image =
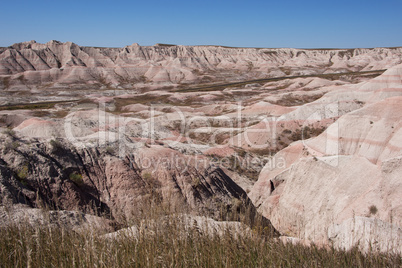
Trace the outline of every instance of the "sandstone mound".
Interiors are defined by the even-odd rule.
[[[0,73],[1,81],[0,86],[4,89],[16,89],[37,87],[46,89],[50,87],[54,89],[65,88],[89,88],[93,87],[105,89],[112,88],[146,88],[150,82],[165,85],[174,85],[197,81],[224,80],[228,78],[232,80],[238,79],[240,71],[242,79],[249,79],[291,75],[300,75],[354,71],[378,70],[388,68],[402,62],[401,48],[390,49],[386,48],[344,50],[261,49],[247,48],[228,48],[216,46],[141,46],[135,44],[121,48],[108,48],[82,47],[70,42],[51,41],[45,44],[40,44],[32,41],[16,44],[0,50]],[[309,87],[305,83],[301,81],[303,86]]]
[[[121,111],[136,112],[145,111],[149,109],[149,107],[145,105],[139,104],[129,104],[131,105],[127,105],[121,108],[123,110]]]
[[[316,155],[356,155],[364,157],[374,164],[378,164],[391,158],[400,155],[402,148],[402,135],[400,114],[402,113],[402,97],[392,97],[347,114],[343,116],[334,124],[330,126],[324,134],[316,138],[305,143]]]
[[[60,136],[60,130],[55,122],[41,119],[39,118],[31,118],[24,121],[14,129],[22,133],[21,134],[32,137],[55,137]]]
[[[1,188],[0,199],[2,205],[24,204],[30,207],[46,206],[52,209],[65,210],[79,210],[85,213],[93,213],[105,215],[119,221],[124,221],[134,216],[142,209],[147,209],[147,205],[154,203],[164,207],[169,211],[197,213],[210,216],[216,219],[229,219],[238,220],[235,211],[249,211],[249,221],[252,225],[256,211],[244,190],[235,183],[221,168],[210,163],[207,157],[186,155],[172,149],[157,145],[149,145],[121,152],[117,146],[101,147],[103,146],[78,148],[61,139],[48,143],[36,140],[20,141],[16,148],[2,148],[2,157],[0,161],[0,182]],[[271,228],[268,220],[265,225]],[[11,137],[0,137],[5,140]]]
[[[217,221],[207,217],[187,215],[188,214],[180,214],[158,219],[157,221],[142,221],[141,224],[127,228],[119,230],[115,232],[104,235],[103,237],[109,239],[124,239],[131,238],[138,239],[150,236],[154,236],[158,230],[165,228],[170,225],[178,226],[183,228],[179,234],[178,232],[176,239],[181,239],[186,237],[192,232],[196,232],[200,234],[208,236],[212,238],[221,237],[229,232],[235,236],[233,237],[246,237],[252,235],[251,229],[247,226],[239,222],[227,221]]]
[[[242,110],[241,113],[247,115],[258,115],[275,116],[279,116],[288,113],[292,111],[297,108],[291,107],[286,107],[278,105],[274,105],[274,104],[268,102],[260,101]]]
[[[319,134],[341,116],[359,109],[365,105],[378,102],[385,99],[402,95],[402,89],[399,83],[402,65],[398,65],[388,70],[383,74],[367,82],[360,83],[355,85],[345,85],[327,88],[328,92],[320,98],[307,104],[295,107],[286,107],[274,106],[278,112],[268,113],[266,118],[257,124],[247,128],[241,133],[231,139],[228,143],[237,146],[242,147],[247,150],[264,150],[268,152],[274,152],[285,147],[293,141],[310,138]],[[244,110],[246,115],[254,110],[261,111],[261,115],[265,109],[269,109],[270,105],[264,105],[266,108],[259,108],[264,103],[260,102],[249,107]],[[357,117],[366,112],[364,109]],[[379,116],[387,116],[387,112]],[[380,107],[376,108],[371,109],[381,109]],[[388,104],[381,104],[385,106]]]
[[[401,121],[402,103],[402,48],[342,49],[325,50],[232,48],[213,46],[141,46],[135,44],[122,48],[96,48],[52,41],[44,45],[31,41],[0,49],[0,110],[0,178],[0,204],[15,211],[9,216],[0,211],[0,217],[6,222],[19,221],[24,213],[33,224],[40,224],[49,218],[61,225],[85,226],[93,220],[88,214],[101,215],[123,224],[139,223],[131,228],[106,236],[112,238],[144,232],[152,234],[141,222],[145,214],[158,208],[164,214],[179,215],[186,232],[196,229],[205,233],[222,234],[225,228],[245,229],[240,224],[216,221],[243,220],[252,227],[258,210],[273,222],[285,240],[329,245],[348,249],[356,245],[367,251],[371,246],[376,250],[401,252],[402,205],[401,201],[402,143]],[[265,217],[263,223],[273,235],[276,231]],[[45,217],[37,212],[44,206],[52,212]],[[16,209],[23,203],[24,210]]]
[[[349,92],[355,96],[361,96],[360,100],[370,101],[364,107],[343,115],[322,134],[315,138],[294,143],[274,156],[262,171],[250,194],[251,199],[264,215],[271,219],[274,225],[284,234],[325,244],[333,242],[335,246],[347,248],[357,245],[367,251],[370,245],[379,250],[401,252],[402,204],[399,197],[402,192],[402,182],[397,178],[401,176],[402,138],[400,113],[402,105],[401,89],[394,88],[385,95],[377,95],[379,91],[384,92],[389,83],[382,83],[382,89],[369,83],[356,86],[356,92]],[[383,74],[385,80],[390,78],[389,73],[399,72],[400,65]],[[332,92],[328,97],[335,98],[337,92]],[[340,92],[342,97],[348,93]],[[374,83],[383,78],[379,77]]]

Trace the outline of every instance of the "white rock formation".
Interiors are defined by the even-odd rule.
[[[337,247],[348,249],[357,245],[363,250],[367,250],[371,247],[383,251],[402,252],[402,179],[402,118],[402,105],[401,64],[391,69],[369,82],[350,87],[349,90],[333,91],[314,103],[307,104],[283,117],[303,118],[306,110],[321,111],[318,104],[346,100],[355,100],[364,106],[359,109],[352,105],[347,108],[355,111],[340,110],[341,117],[316,138],[295,142],[275,155],[262,171],[257,182],[251,191],[250,196],[253,202],[265,216],[269,218],[277,229],[285,235],[324,244],[332,243]]]
[[[135,44],[121,48],[110,48],[82,47],[70,42],[63,43],[56,41],[51,41],[45,44],[40,44],[33,41],[18,43],[6,48],[0,48],[0,69],[1,87],[7,89],[30,88],[34,87],[45,88],[73,88],[93,87],[108,88],[142,86],[147,82],[176,84],[184,82],[205,81],[202,79],[234,80],[238,79],[274,77],[289,75],[302,75],[318,73],[330,73],[350,71],[363,71],[385,69],[402,62],[402,48],[393,48],[321,50],[282,49],[229,48],[217,46],[141,46]],[[315,86],[319,81],[311,82],[310,88]]]

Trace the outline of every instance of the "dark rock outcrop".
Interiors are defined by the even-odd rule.
[[[141,153],[135,152],[127,154],[123,157],[117,157],[103,147],[78,149],[60,139],[56,141],[20,140],[15,137],[3,137],[3,146],[0,161],[0,200],[2,205],[23,204],[36,208],[45,207],[58,210],[77,210],[82,212],[104,216],[118,220],[130,218],[137,214],[150,202],[157,206],[167,206],[171,211],[193,213],[211,216],[217,219],[244,220],[252,225],[256,215],[256,210],[244,191],[235,183],[218,167],[208,166],[197,168],[187,161],[185,165],[176,165],[166,162],[162,165],[149,167],[145,169],[141,167],[141,158],[150,157],[149,152],[163,158],[163,153],[178,153],[175,151],[164,147],[142,148]],[[10,143],[18,144],[12,147],[6,145]],[[271,225],[266,219],[265,225]],[[150,158],[153,162],[157,160]]]

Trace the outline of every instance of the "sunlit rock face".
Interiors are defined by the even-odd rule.
[[[360,108],[349,108],[353,111],[344,113],[320,135],[314,138],[296,142],[276,154],[274,158],[284,160],[284,164],[280,166],[266,165],[249,195],[254,203],[264,215],[269,218],[277,229],[287,235],[324,244],[329,244],[348,249],[357,245],[367,251],[371,247],[384,251],[394,250],[401,253],[402,204],[400,197],[402,190],[402,153],[401,111],[402,101],[401,64],[390,69],[382,75],[365,83],[355,85],[352,92],[333,91],[315,102],[321,102],[331,100],[335,103],[346,98],[345,94],[352,94],[353,98],[365,104]],[[308,109],[315,104],[310,103],[298,109]],[[316,105],[317,108],[325,106]]]
[[[63,211],[57,217],[90,219],[89,213],[117,220],[141,215],[147,205],[156,205],[164,210],[206,216],[216,219],[235,220],[234,215],[250,221],[257,210],[268,219],[266,225],[277,229],[285,240],[331,245],[347,249],[357,245],[363,250],[400,251],[402,208],[401,197],[401,134],[402,81],[401,48],[385,48],[342,50],[332,49],[324,50],[232,48],[213,46],[182,46],[160,45],[142,47],[136,44],[122,48],[81,47],[70,42],[62,43],[56,41],[40,44],[31,41],[0,49],[0,201],[4,209],[0,216],[4,219],[6,211],[16,211],[9,219],[19,219],[24,207],[29,217],[41,221],[37,208],[42,207]]]
[[[151,83],[156,83],[166,85],[175,85],[186,83],[252,79],[271,77],[374,70],[386,69],[402,62],[402,48],[346,49],[317,50],[285,49],[232,48],[216,46],[185,46],[167,45],[141,46],[135,44],[121,48],[82,47],[71,42],[62,43],[57,41],[51,41],[45,44],[30,41],[16,44],[6,48],[0,48],[0,75],[4,80],[1,86],[6,89],[19,88],[82,88],[94,86],[101,88],[118,87],[122,88],[143,87]]]

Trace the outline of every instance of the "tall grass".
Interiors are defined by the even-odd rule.
[[[107,238],[102,235],[102,230],[90,229],[83,231],[74,231],[70,229],[49,227],[49,225],[35,226],[25,225],[11,225],[0,228],[0,267],[7,267],[401,267],[402,263],[401,256],[375,253],[364,254],[356,249],[348,251],[320,248],[314,246],[308,247],[300,245],[284,244],[275,239],[265,236],[257,230],[248,235],[238,236],[228,230],[222,235],[212,236],[200,231],[195,225],[186,229],[183,222],[177,217],[168,221],[148,219],[142,222],[146,232],[140,232],[135,236],[123,234],[117,238]]]

